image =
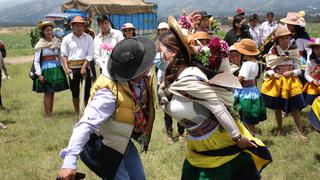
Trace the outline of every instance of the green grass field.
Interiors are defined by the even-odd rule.
[[[30,28],[25,28],[17,27],[15,28],[0,28],[0,40],[4,41],[7,51],[7,56],[10,57],[24,56],[29,55],[33,55],[34,52],[31,46],[29,38],[28,33],[30,33]]]
[[[62,162],[59,156],[60,150],[67,146],[69,138],[72,132],[72,128],[78,119],[73,114],[70,90],[55,94],[54,116],[51,120],[46,120],[42,117],[43,107],[42,103],[43,99],[43,94],[38,94],[31,91],[32,82],[27,75],[31,64],[21,64],[19,65],[9,65],[8,68],[12,80],[5,80],[2,85],[2,98],[7,110],[0,112],[0,121],[8,125],[8,129],[4,130],[0,129],[0,179],[6,180],[27,179],[33,180],[54,179],[58,172]],[[268,119],[258,126],[263,133],[257,137],[262,139],[269,148],[273,156],[274,161],[262,172],[263,179],[279,180],[292,179],[305,179],[307,180],[320,179],[320,134],[316,132],[308,130],[308,141],[304,141],[299,138],[292,118],[287,116],[284,120],[284,125],[286,132],[286,136],[273,136],[276,125],[272,111],[268,111]],[[148,153],[141,156],[148,179],[153,180],[173,180],[180,179],[181,169],[185,153],[185,144],[182,142],[178,142],[172,145],[167,144],[164,129],[164,123],[162,111],[158,110],[151,144]],[[8,34],[0,31],[0,39],[6,42],[8,49],[8,56],[32,55],[32,51],[28,37],[26,36],[27,30],[23,31],[17,30],[17,33]],[[79,166],[78,171],[86,173],[89,180],[99,179],[91,172],[79,161]],[[319,34],[319,26],[314,25],[309,27],[311,36],[315,36]],[[308,125],[308,121],[306,115],[310,108],[309,107],[302,110],[304,125]]]
[[[2,97],[7,110],[0,112],[0,121],[8,125],[8,129],[0,130],[0,175],[2,180],[29,179],[34,180],[53,179],[57,174],[61,165],[62,161],[59,157],[60,150],[67,146],[68,141],[71,134],[73,125],[77,122],[77,117],[73,115],[73,110],[71,102],[71,94],[68,90],[55,95],[54,117],[48,121],[42,117],[43,108],[42,103],[43,94],[38,94],[31,91],[32,83],[27,75],[30,64],[9,65],[8,67],[12,80],[7,80],[3,82]],[[259,125],[263,135],[258,136],[267,144],[273,156],[274,161],[262,172],[263,179],[279,180],[290,179],[320,179],[320,134],[313,131],[308,133],[308,141],[304,141],[299,138],[292,119],[288,117],[284,119],[284,125],[286,132],[286,136],[274,136],[275,120],[272,112],[268,112],[268,119]],[[163,129],[164,125],[162,110],[158,110],[150,149],[147,154],[142,154],[141,156],[148,179],[157,180],[170,179],[175,180],[180,178],[181,170],[185,152],[185,146],[183,142],[178,142],[172,145],[168,145],[166,141],[166,136]],[[78,170],[87,174],[87,179],[99,179],[85,167],[82,162],[78,161],[80,166]],[[303,112],[304,125],[308,124],[306,117],[307,108]]]
[[[34,52],[31,46],[29,38],[29,35],[31,28],[21,28],[17,27],[15,28],[0,28],[0,40],[4,41],[6,45],[8,55],[6,56],[11,57],[24,56],[29,55],[33,55]],[[319,32],[320,32],[320,28],[319,24],[308,24],[306,28],[310,35],[310,37],[320,37]],[[221,30],[217,32],[217,36],[218,36],[223,39],[226,33]]]

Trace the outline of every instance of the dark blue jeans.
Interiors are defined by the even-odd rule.
[[[146,179],[142,163],[138,152],[136,148],[132,142],[130,142],[126,153],[119,167],[115,176],[115,180],[146,180]],[[108,180],[105,178],[103,178],[103,180]]]

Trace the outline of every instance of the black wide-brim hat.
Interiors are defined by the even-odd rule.
[[[113,49],[107,64],[107,69],[108,73],[113,80],[123,81],[127,81],[138,77],[144,73],[152,67],[154,59],[156,55],[156,50],[155,43],[151,40],[145,37],[135,37],[127,39],[120,41]]]
[[[211,18],[212,16],[213,15],[209,15],[206,11],[200,11],[199,13],[201,16],[201,18],[207,17]]]

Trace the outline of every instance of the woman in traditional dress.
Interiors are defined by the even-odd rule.
[[[40,93],[44,93],[44,102],[43,100],[45,112],[44,117],[49,118],[52,114],[53,109],[54,93],[68,89],[68,84],[66,76],[62,66],[61,67],[60,42],[58,39],[54,38],[52,34],[54,25],[50,22],[44,22],[38,26],[42,32],[42,36],[38,42],[35,47],[35,52],[36,50],[34,63],[35,69],[35,74],[39,77],[33,81],[33,91]]]
[[[239,43],[235,43],[234,46],[237,51],[241,53],[243,62],[240,69],[238,76],[240,82],[243,88],[239,89],[235,89],[234,94],[234,106],[235,110],[239,112],[242,122],[246,123],[253,134],[256,134],[256,130],[255,125],[262,121],[266,120],[266,109],[262,99],[261,94],[259,90],[256,85],[256,79],[259,74],[259,66],[256,58],[260,53],[256,47],[254,41],[250,39],[242,39]]]
[[[312,49],[312,52],[307,62],[304,75],[306,80],[309,82],[305,84],[303,91],[305,95],[306,100],[305,98],[307,104],[310,105],[312,104],[316,97],[320,96],[320,61],[320,38],[312,38],[310,44],[307,46]]]
[[[160,50],[164,53],[164,58],[169,64],[166,70],[164,81],[160,86],[161,101],[167,113],[171,115],[183,126],[185,127],[188,133],[187,144],[187,153],[182,172],[182,179],[260,179],[259,173],[271,160],[271,155],[262,142],[258,139],[254,138],[236,116],[231,116],[231,112],[233,101],[233,94],[229,87],[239,87],[239,80],[230,73],[229,65],[225,66],[222,59],[228,57],[228,47],[225,42],[222,42],[218,39],[213,39],[209,45],[213,51],[210,57],[210,62],[206,59],[201,59],[205,62],[193,58],[190,53],[194,54],[187,42],[188,29],[190,33],[197,21],[197,15],[194,13],[189,16],[181,16],[179,23],[171,16],[169,16],[169,25],[172,32],[166,33],[159,37],[160,45]],[[204,62],[210,63],[210,66],[205,64]]]
[[[156,66],[157,80],[157,88],[163,82],[165,69],[166,69],[168,64],[163,59],[163,55],[160,51],[158,45],[159,47],[159,42],[158,37],[162,34],[167,32],[170,31],[169,25],[165,22],[162,22],[158,25],[157,38],[155,42],[157,49],[157,54],[154,60],[155,68]],[[175,140],[173,133],[173,121],[172,117],[165,112],[164,112],[165,132],[166,130],[167,138],[167,142],[168,144],[172,144],[176,141]],[[178,138],[179,140],[183,140],[184,129],[181,125],[177,123]],[[159,100],[159,95],[158,98]]]
[[[283,27],[279,27],[275,33],[275,45],[271,49],[269,53],[266,57],[267,76],[263,83],[261,90],[262,96],[267,107],[275,110],[275,116],[277,121],[278,127],[278,134],[283,134],[282,121],[282,111],[286,113],[292,113],[295,123],[302,136],[303,134],[303,129],[301,117],[300,110],[306,106],[303,96],[302,91],[302,85],[298,77],[301,73],[300,64],[300,58],[297,49],[291,46],[289,42],[291,33],[288,29]]]
[[[287,17],[280,20],[281,22],[286,24],[287,27],[292,34],[290,41],[290,44],[294,47],[299,51],[300,61],[302,69],[302,73],[299,77],[303,85],[307,82],[305,78],[304,77],[304,71],[303,67],[305,66],[307,61],[308,51],[307,45],[308,45],[310,41],[310,37],[308,33],[307,33],[305,29],[306,23],[304,17],[305,14],[303,10],[299,12],[289,12],[287,13]]]

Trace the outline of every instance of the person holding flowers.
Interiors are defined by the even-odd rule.
[[[184,127],[188,133],[187,142],[187,152],[185,161],[182,170],[182,175],[181,179],[187,180],[206,179],[259,179],[261,170],[269,164],[272,160],[271,156],[268,150],[260,140],[252,136],[251,134],[232,111],[233,97],[232,89],[236,87],[240,88],[241,86],[237,78],[231,74],[228,62],[229,48],[226,42],[222,41],[216,37],[211,40],[207,49],[197,49],[193,45],[188,43],[188,36],[199,21],[199,15],[195,12],[187,16],[183,15],[178,22],[171,16],[167,19],[171,32],[160,35],[159,40],[159,47],[164,56],[164,60],[168,62],[164,80],[159,89],[159,93],[161,96],[161,102],[166,112],[179,122]]]
[[[110,22],[111,24],[109,17],[106,15],[100,15],[97,17],[97,21],[100,28],[100,32],[94,39],[94,44],[95,48],[94,53],[94,59],[96,63],[100,65],[100,70],[101,72],[103,68],[105,68],[110,55],[113,48],[117,43],[124,39],[123,35],[122,35],[121,31],[112,28]]]

